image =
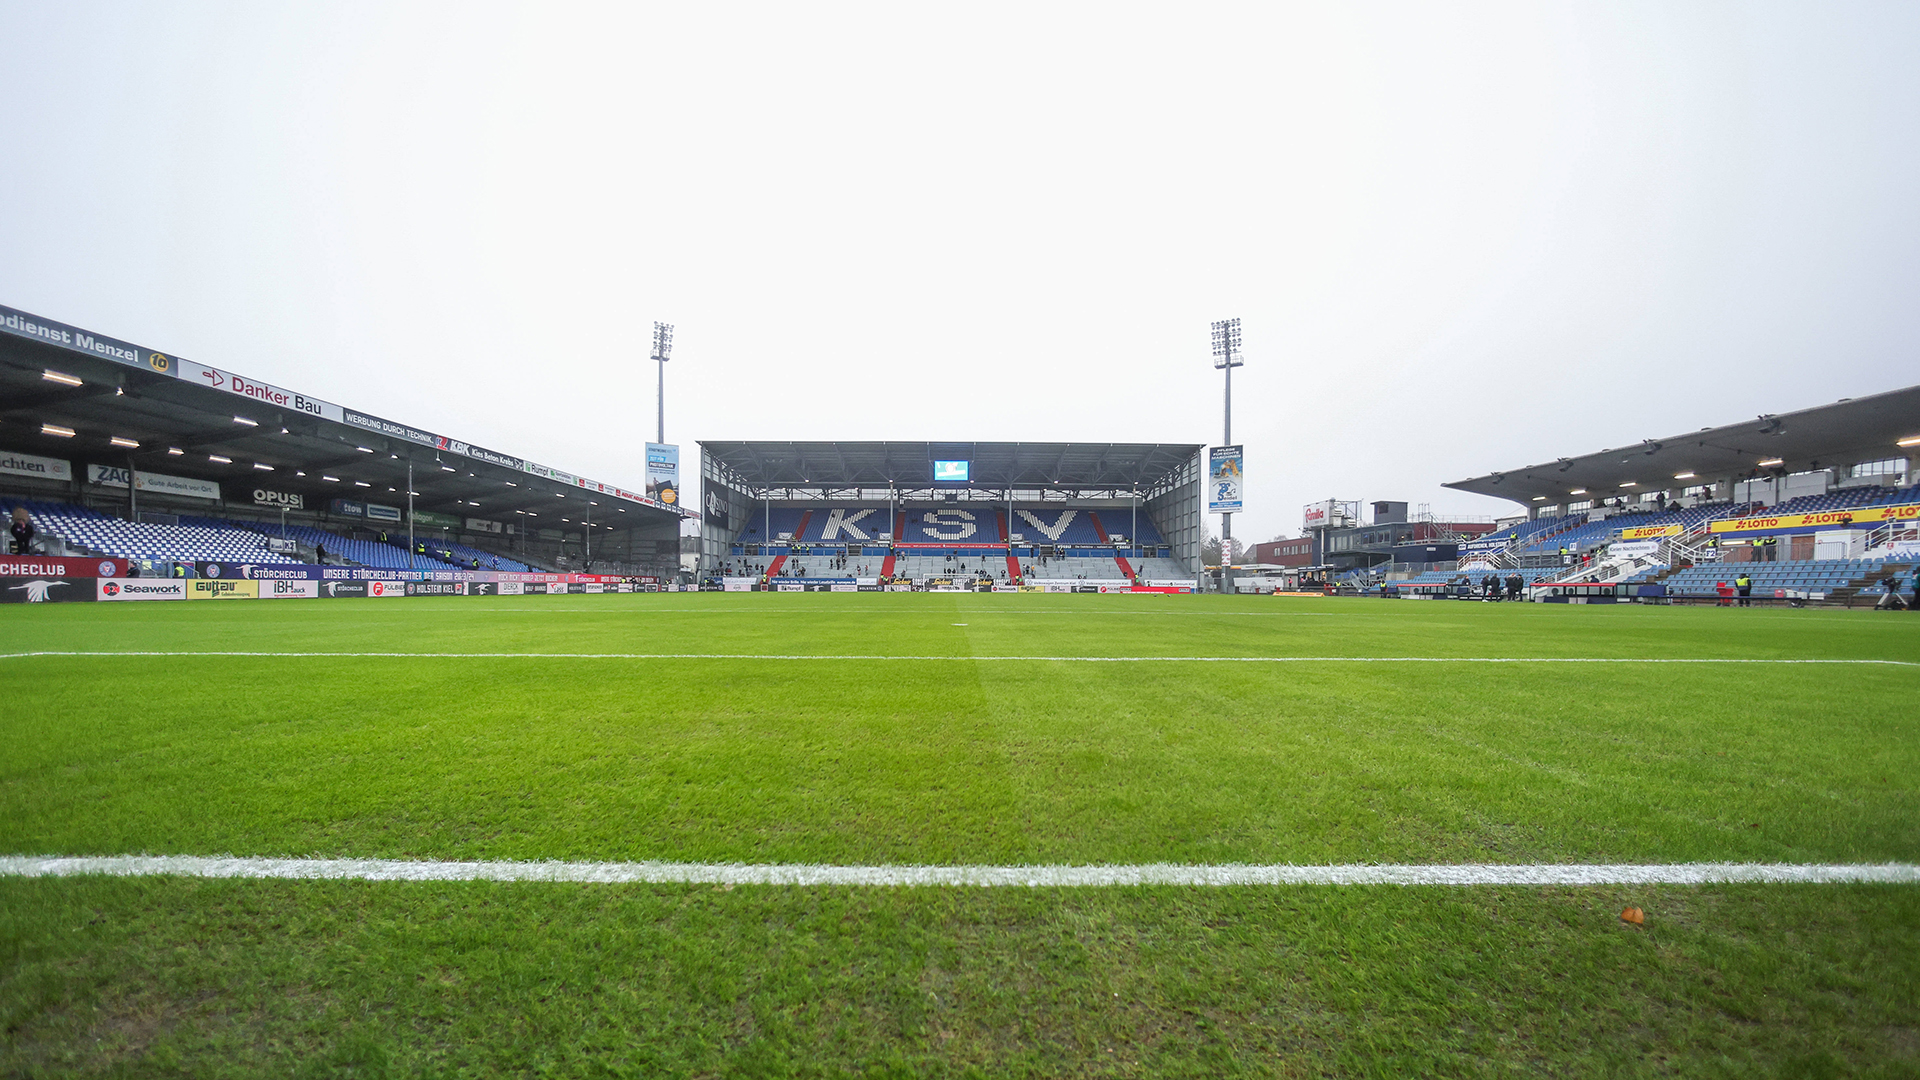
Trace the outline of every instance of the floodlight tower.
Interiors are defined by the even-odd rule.
[[[658,362],[659,381],[657,394],[658,408],[658,423],[657,442],[664,445],[664,365],[668,361],[672,345],[673,325],[655,321],[654,326],[652,353],[651,359]]]
[[[1245,365],[1239,357],[1241,342],[1241,319],[1233,318],[1212,323],[1212,348],[1215,369],[1223,370],[1225,382],[1223,446],[1231,445],[1231,373],[1234,368]],[[1222,512],[1222,576],[1223,588],[1228,587],[1228,573],[1225,567],[1231,564],[1230,513]]]

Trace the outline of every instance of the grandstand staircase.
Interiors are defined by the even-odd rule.
[[[1010,525],[1006,511],[996,511],[996,517],[999,527],[1000,541],[1009,544],[1007,556],[1008,578],[1009,583],[1016,582],[1021,579],[1021,568],[1018,560],[1012,552],[1010,538]]]
[[[1089,510],[1088,516],[1101,543],[1105,545],[1110,543],[1109,535],[1102,522],[1097,511]],[[1113,557],[1121,572],[1122,576],[1129,580],[1133,580],[1133,572],[1126,559],[1116,552]]]
[[[1898,563],[1889,561],[1883,563],[1872,572],[1850,580],[1847,584],[1828,592],[1826,599],[1830,602],[1850,603],[1862,590],[1870,587],[1887,577],[1901,577],[1910,575],[1919,564],[1913,563]]]
[[[775,557],[769,565],[766,576],[770,580],[779,575],[784,564],[788,559],[788,554],[782,554]],[[809,510],[803,513],[800,523],[793,533],[796,542],[802,542],[813,512]]]

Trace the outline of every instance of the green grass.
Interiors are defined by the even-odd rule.
[[[19,854],[203,854],[862,863],[1915,861],[1920,855],[1920,667],[1799,665],[1081,664],[1057,662],[166,657],[0,659],[0,851]],[[1890,888],[921,890],[135,881],[0,881],[2,1070],[16,1073],[717,1075],[964,1074],[1920,1075],[1920,889]],[[610,652],[952,656],[1569,656],[1920,660],[1920,618],[1881,613],[1185,597],[672,594],[655,596],[0,607],[0,651]],[[1649,909],[1645,930],[1614,918],[1629,901]]]

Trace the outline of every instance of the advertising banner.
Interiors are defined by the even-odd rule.
[[[0,576],[13,577],[61,577],[110,578],[124,576],[127,569],[127,559],[103,559],[92,557],[0,556]]]
[[[523,595],[524,589],[524,583],[519,581],[500,581],[495,585],[499,596],[514,596]]]
[[[729,510],[730,490],[708,479],[703,481],[702,517],[706,523],[720,530],[731,529]]]
[[[1762,516],[1716,521],[1709,524],[1709,532],[1716,533],[1779,530],[1820,526],[1829,527],[1900,520],[1920,520],[1920,503],[1896,506],[1870,506],[1808,514]]]
[[[645,444],[646,462],[644,493],[646,497],[671,506],[679,506],[679,446],[671,444],[650,443]]]
[[[465,518],[465,527],[467,531],[487,533],[498,535],[504,533],[504,527],[501,522],[474,518]]]
[[[0,474],[17,475],[40,479],[67,482],[72,480],[71,466],[69,461],[16,453],[0,453]]]
[[[255,505],[300,510],[305,509],[304,498],[301,494],[276,491],[263,488],[254,488],[252,495]]]
[[[178,364],[177,377],[182,380],[250,399],[267,405],[337,422],[343,421],[343,410],[339,406],[260,382],[212,366],[182,361]]]
[[[1621,539],[1628,541],[1651,540],[1665,537],[1682,535],[1683,527],[1677,523],[1664,524],[1666,525],[1633,527],[1620,530]]]
[[[471,458],[514,470],[523,470],[525,463],[523,459],[503,454],[463,442],[442,437],[435,437],[435,446],[439,449],[454,452]]]
[[[425,511],[416,510],[412,516],[415,524],[433,528],[460,529],[463,520],[457,516]]]
[[[331,501],[331,509],[333,513],[349,516],[362,517],[366,516],[366,504],[362,502],[336,498]]]
[[[40,342],[124,365],[171,376],[177,375],[177,359],[156,351],[91,333],[5,306],[0,305],[0,331],[19,337]]]
[[[1315,529],[1331,527],[1333,524],[1335,500],[1324,500],[1324,501],[1308,504],[1303,509],[1303,530],[1308,531]]]
[[[403,514],[400,508],[371,503],[367,503],[364,508],[366,517],[371,520],[394,522],[400,522],[403,518]]]
[[[216,482],[145,472],[134,472],[132,477],[135,490],[213,500],[221,499],[219,486]],[[128,485],[128,470],[122,467],[90,464],[88,468],[88,482],[98,486],[125,489]]]
[[[412,596],[454,596],[467,594],[467,582],[413,582],[407,584],[406,594]]]
[[[371,598],[380,598],[403,597],[407,595],[408,583],[400,581],[376,581],[367,581],[365,595]]]
[[[188,599],[224,599],[257,598],[259,583],[251,580],[227,579],[202,579],[186,580]]]
[[[1222,513],[1240,512],[1243,507],[1243,446],[1235,445],[1210,448],[1209,455],[1208,513]]]
[[[177,600],[184,600],[187,596],[187,581],[183,579],[137,579],[99,579],[96,583],[96,596],[99,601]]]
[[[273,580],[256,582],[259,598],[315,598],[320,597],[322,582],[311,580]]]
[[[1652,555],[1658,552],[1660,545],[1656,540],[1632,540],[1613,543],[1607,549],[1608,557],[1636,557]]]
[[[368,582],[354,580],[350,581],[330,580],[321,584],[321,595],[327,598],[365,598],[368,594]]]
[[[77,601],[93,601],[97,594],[94,580],[87,578],[70,579],[51,575],[38,575],[28,577],[10,576],[0,577],[0,602],[20,602],[31,603]]]
[[[439,436],[404,425],[347,409],[343,411],[341,419],[346,424],[386,436],[437,448],[444,440]]]

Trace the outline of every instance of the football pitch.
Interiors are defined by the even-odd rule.
[[[0,606],[0,898],[2,1075],[1303,1075],[1920,1075],[1920,615],[1855,611],[1536,605],[1238,597],[808,593]],[[177,872],[46,874],[40,856],[236,856],[219,878]],[[1679,882],[1686,868],[1885,871],[1905,882]],[[1545,872],[1553,884],[1326,884],[1438,868]],[[585,881],[447,880],[558,864]],[[312,880],[346,861],[380,872]],[[1635,884],[1618,867],[1679,868]]]

